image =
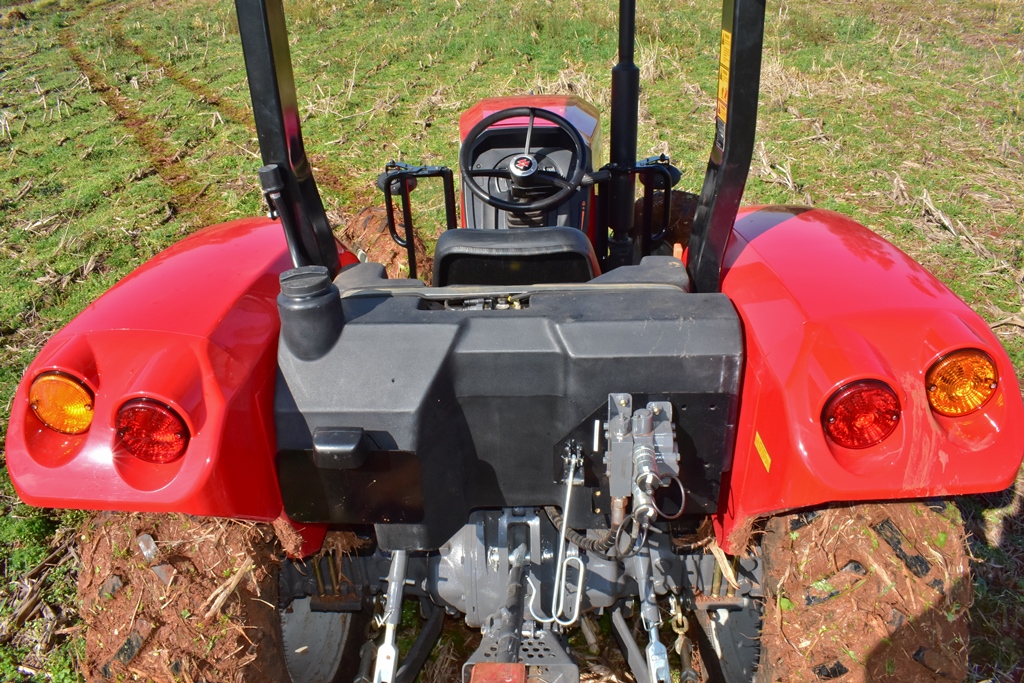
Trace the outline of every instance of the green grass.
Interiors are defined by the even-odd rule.
[[[263,212],[255,174],[259,161],[232,2],[199,0],[187,4],[37,0],[17,7],[29,20],[8,22],[0,33],[0,420],[5,428],[11,397],[22,370],[52,332],[138,264],[203,224]],[[844,3],[796,0],[769,4],[756,154],[744,201],[751,203],[809,203],[848,214],[891,240],[919,260],[996,327],[1020,374],[1024,367],[1024,235],[1019,227],[1024,217],[1024,5],[1006,0]],[[459,113],[481,97],[529,92],[573,92],[608,110],[608,69],[615,60],[616,2],[444,0],[297,0],[287,5],[305,138],[327,205],[346,219],[367,204],[381,204],[372,182],[387,159],[455,166]],[[669,152],[683,172],[683,187],[699,189],[711,141],[718,48],[718,5],[710,0],[640,0],[637,59],[643,74],[639,154]],[[1017,496],[969,500],[979,563],[973,626],[975,677],[1008,677],[1024,668],[1024,530]],[[11,596],[17,578],[47,554],[52,535],[72,523],[59,513],[22,506],[5,476],[0,485],[0,557],[4,559],[0,595]],[[439,188],[427,185],[416,193],[421,229],[430,243],[442,209]],[[47,590],[50,604],[73,615],[71,576],[52,575]],[[68,640],[45,664],[58,679],[74,669]],[[0,646],[0,677],[8,680],[26,650]],[[13,608],[8,599],[0,609],[0,620]]]

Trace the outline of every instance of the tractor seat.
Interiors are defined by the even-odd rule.
[[[435,250],[433,284],[438,287],[450,285],[517,285],[580,283],[590,281],[599,271],[596,256],[590,241],[582,231],[571,227],[541,227],[510,229],[454,229],[444,232],[437,241]]]

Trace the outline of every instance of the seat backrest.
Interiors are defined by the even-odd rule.
[[[436,244],[434,262],[434,286],[461,285],[525,285],[587,282],[600,272],[592,245],[584,233],[574,227],[547,227],[491,230],[475,229],[460,229],[448,230],[440,236]]]

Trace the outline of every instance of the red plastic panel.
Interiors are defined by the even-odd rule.
[[[264,219],[247,219],[208,228],[180,242],[140,267],[85,310],[51,340],[27,370],[13,401],[6,445],[8,469],[18,492],[27,503],[44,506],[151,511],[177,511],[194,514],[273,520],[283,512],[274,468],[273,395],[279,322],[276,306],[279,273],[291,267],[280,223]],[[118,409],[128,400],[148,396],[169,406],[184,419],[191,436],[185,455],[165,465],[143,461],[118,448],[114,424]],[[28,407],[27,386],[43,370],[58,369],[82,378],[95,393],[94,421],[88,432],[71,438],[44,428]],[[355,260],[351,253],[340,249],[343,263]]]
[[[765,207],[742,210],[727,252],[722,288],[732,299],[744,324],[746,357],[737,440],[732,468],[724,475],[720,511],[715,523],[724,550],[736,554],[746,524],[755,516],[828,502],[939,496],[999,490],[1012,484],[1024,453],[1024,407],[1010,360],[984,321],[923,268],[885,240],[851,220],[830,211]],[[884,380],[896,393],[904,412],[894,433],[876,446],[855,450],[842,448],[825,437],[820,420],[824,405],[835,390],[859,378]],[[928,406],[924,376],[930,365],[947,352],[967,347],[984,349],[995,359],[1001,379],[995,396],[980,411],[956,420],[936,415]]]
[[[470,683],[526,683],[526,665],[522,663],[479,662],[472,667]]]

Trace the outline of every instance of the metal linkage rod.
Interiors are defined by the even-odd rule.
[[[406,572],[407,560],[407,550],[398,550],[393,552],[388,578],[384,619],[385,631],[383,643],[378,647],[374,678],[374,683],[394,683],[398,664],[398,652],[395,642],[395,636],[397,628],[401,621],[401,609]]]
[[[502,614],[501,626],[497,640],[498,648],[495,661],[503,663],[516,663],[519,659],[524,612],[525,594],[524,578],[527,552],[525,544],[520,544],[509,558],[511,565],[506,600]]]

